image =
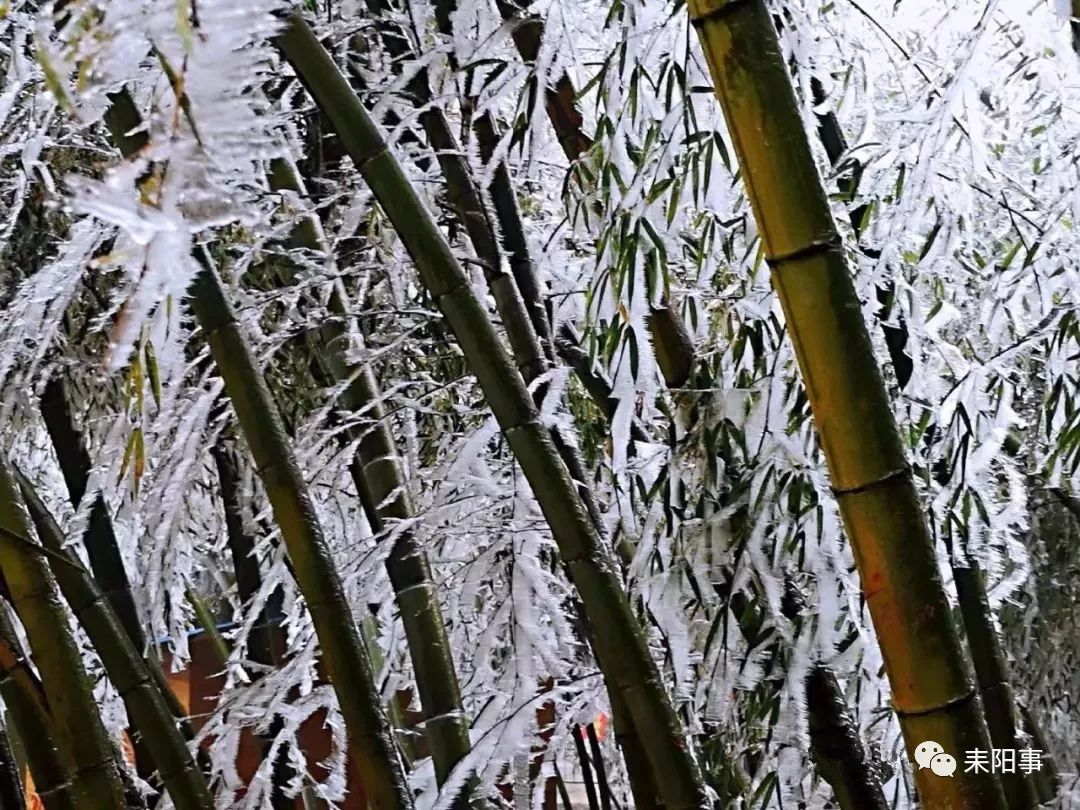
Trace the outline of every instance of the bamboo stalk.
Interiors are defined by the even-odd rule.
[[[690,334],[675,304],[668,298],[664,298],[658,306],[651,307],[647,320],[658,365],[669,389],[680,389],[688,382],[695,360],[695,351]],[[545,87],[545,108],[556,136],[568,160],[572,163],[578,160],[591,148],[593,141],[583,130],[584,120],[578,106],[578,93],[571,78],[564,71],[551,87]],[[522,59],[526,64],[535,63],[539,56],[544,32],[544,23],[538,15],[526,13],[518,0],[495,0],[504,22],[512,26],[511,36]]]
[[[464,710],[454,661],[426,552],[410,528],[397,532],[386,565],[400,612],[425,721],[424,732],[430,747],[437,783],[444,785],[454,768],[471,750],[468,716]],[[373,533],[384,535],[393,524],[411,521],[415,515],[404,473],[381,401],[382,395],[371,368],[350,363],[348,357],[355,348],[343,320],[347,315],[346,296],[338,283],[331,294],[330,307],[336,318],[324,325],[311,351],[324,375],[331,380],[350,381],[338,400],[343,409],[357,415],[363,414],[364,424],[350,429],[342,439],[358,442],[350,471]],[[291,236],[292,245],[329,254],[317,220],[305,218]],[[273,187],[303,193],[302,183],[290,166],[280,165],[272,178]],[[469,803],[469,790],[464,790],[455,803],[463,808]]]
[[[511,271],[540,343],[540,355],[533,346],[528,347],[529,356],[539,356],[536,363],[522,363],[519,345],[511,338],[511,345],[526,383],[530,383],[553,364],[555,356],[551,326],[529,249],[516,197],[505,161],[500,161],[489,188],[501,234],[501,245],[510,258]],[[463,188],[462,178],[472,179],[440,110],[436,116],[424,109],[421,114],[433,146],[439,143],[454,149],[447,156],[460,164],[443,170],[450,194],[468,207],[466,214],[474,227],[484,229],[481,238],[485,244],[493,244],[496,239],[486,205],[472,187]],[[604,525],[588,481],[588,472],[579,452],[556,431],[551,431],[552,440],[578,488],[597,533],[604,535]],[[628,712],[617,692],[609,692],[613,712],[620,730],[622,750],[641,748],[636,731]],[[493,158],[498,139],[495,121],[486,111],[473,122],[482,158],[487,163]],[[616,404],[610,395],[602,396],[603,377],[593,372],[591,363],[579,359],[572,366],[589,391],[599,396],[597,403],[610,404],[612,416]],[[628,777],[639,800],[639,810],[645,810],[655,794],[654,781],[645,769],[628,769]],[[405,37],[384,31],[384,41],[391,54],[398,59],[408,56],[410,48]],[[452,37],[451,18],[456,5],[455,0],[444,0],[437,15],[441,33]],[[429,102],[431,94],[425,70],[409,84],[419,104]],[[573,329],[560,335],[566,351],[584,355]],[[636,420],[632,423],[631,436],[637,440],[648,438]],[[368,7],[377,14],[386,11],[382,0],[368,0]],[[639,762],[646,760],[641,750],[631,750],[628,756]],[[500,310],[503,319],[520,317],[520,313]],[[665,355],[665,361],[680,362]],[[658,341],[657,350],[661,353],[662,346]]]
[[[514,277],[508,272],[496,232],[467,162],[443,110],[434,102],[427,69],[423,67],[412,76],[406,87],[419,111],[418,117],[439,162],[447,187],[448,197],[467,233],[482,267],[520,371],[529,378],[542,374],[545,364],[545,353]],[[383,0],[366,0],[366,5],[372,15],[381,21],[379,28],[383,45],[392,57],[399,59],[411,52],[408,41],[396,26],[385,19]],[[360,47],[360,39],[353,39],[354,48]]]
[[[347,729],[349,749],[369,799],[377,810],[410,810],[413,804],[403,769],[375,683],[372,667],[347,601],[342,584],[277,407],[216,272],[202,251],[193,254],[202,266],[190,290],[190,304],[202,330],[251,453],[291,559],[293,572],[316,630],[327,675],[335,691]],[[111,106],[105,118],[116,143],[125,145],[124,134],[138,125],[138,112],[126,91],[110,95]]]
[[[226,525],[227,539],[233,563],[238,594],[243,605],[249,603],[261,589],[263,579],[258,560],[254,555],[255,541],[248,530],[250,516],[244,506],[240,483],[241,461],[234,440],[221,437],[211,450],[217,472]],[[274,644],[280,630],[269,610],[281,593],[279,586],[261,611],[256,624],[248,638],[247,658],[270,669],[280,663]],[[286,795],[284,787],[293,777],[295,772],[289,761],[287,749],[283,746],[272,766],[270,804],[276,810],[293,810],[296,801]],[[263,759],[267,756],[273,739],[281,730],[283,721],[278,714],[271,723],[268,734],[259,738]],[[223,664],[228,658],[229,649],[214,626],[215,649],[224,650]],[[249,677],[256,681],[262,674],[247,668]]]
[[[22,774],[13,752],[9,739],[7,726],[0,726],[0,807],[17,809],[25,807],[25,799],[23,793]]]
[[[854,718],[850,714],[839,680],[831,668],[817,662],[810,670],[805,683],[811,758],[821,775],[833,789],[836,801],[842,810],[886,810],[889,806],[879,781],[871,772],[870,761]],[[796,623],[805,609],[805,599],[792,580],[785,583],[782,609],[787,619]],[[742,617],[736,612],[736,618],[743,630]]]
[[[999,749],[1018,749],[1026,747],[1021,742],[1022,725],[1011,684],[1009,667],[988,600],[984,573],[976,562],[969,558],[967,567],[960,566],[950,554],[955,585],[968,648],[972,658],[977,683],[982,698],[992,745]],[[1011,810],[1030,810],[1038,805],[1034,780],[1018,769],[1015,773],[1001,773],[1001,780],[1007,804]]]
[[[412,800],[376,686],[373,672],[336,569],[279,414],[218,277],[205,258],[204,265],[191,290],[191,303],[211,350],[251,452],[291,558],[295,575],[319,637],[328,676],[336,691],[348,731],[350,749],[368,795],[379,810],[412,807]]]
[[[689,7],[738,156],[765,252],[793,341],[842,516],[852,546],[890,680],[893,701],[910,753],[924,740],[934,740],[956,756],[971,748],[990,749],[990,740],[971,666],[952,618],[929,533],[839,239],[813,158],[771,18],[763,0],[691,0]],[[926,768],[914,774],[920,795],[927,807],[1003,808],[1004,801],[996,775],[959,771],[951,778],[940,778]]]
[[[8,716],[17,733],[37,793],[47,810],[77,810],[69,772],[54,744],[55,737],[40,682],[26,661],[15,631],[4,608],[0,605],[0,694],[8,711]]]
[[[31,547],[36,546],[31,523],[17,485],[6,460],[0,461],[0,567],[11,597],[27,635],[51,711],[57,744],[63,757],[71,763],[73,791],[81,808],[124,808],[123,790],[110,742],[93,699],[92,690],[60,600],[56,584],[44,560],[22,547],[15,537],[24,538]]]
[[[1055,760],[1051,753],[1050,743],[1033,713],[1029,708],[1021,704],[1019,707],[1025,732],[1031,737],[1037,749],[1042,751],[1042,768],[1032,774],[1037,796],[1041,804],[1048,804],[1057,797],[1061,786],[1061,777]]]
[[[156,650],[148,645],[109,513],[103,497],[99,493],[91,509],[87,529],[83,539],[94,578],[107,597],[117,618],[137,651],[143,656],[159,691],[178,720],[185,740],[192,741],[194,734],[185,710],[172,690],[164,673]],[[77,509],[86,491],[91,467],[91,460],[84,438],[73,417],[66,383],[60,375],[55,375],[47,382],[39,402],[39,408],[66,483],[71,504]],[[150,756],[140,734],[135,734],[134,743],[138,771],[142,778],[149,778]]]
[[[593,777],[590,759],[580,725],[576,723],[572,730],[572,735],[586,792],[588,806],[589,810],[601,810],[596,787]]]
[[[435,299],[455,335],[543,511],[582,600],[587,618],[598,629],[594,649],[609,688],[622,695],[641,734],[665,802],[672,809],[704,806],[706,797],[698,768],[688,750],[684,734],[607,551],[601,543],[580,495],[539,416],[535,405],[444,238],[384,142],[381,134],[303,18],[294,14],[278,41],[279,47],[333,125],[354,162],[394,226],[420,272],[421,281]]]
[[[49,560],[52,573],[60,590],[102,661],[106,673],[123,701],[133,726],[137,729],[156,768],[158,777],[178,810],[212,810],[214,806],[208,784],[195,762],[169,706],[154,680],[149,667],[125,632],[106,595],[78,559],[65,550],[63,532],[29,480],[17,468],[13,471],[23,499],[43,548],[50,552]]]
[[[972,560],[967,567],[960,566],[950,547],[950,557],[967,646],[973,661],[976,679],[983,702],[992,743],[998,749],[1018,749],[1022,747],[1018,738],[1019,718],[1005,654],[988,602],[984,574]],[[902,320],[895,326],[881,322],[882,333],[901,389],[905,386],[912,372],[912,362],[903,351],[908,338],[906,326]],[[836,168],[849,147],[835,113],[817,113],[819,136],[831,164]],[[1031,779],[1019,772],[1000,776],[1008,807],[1017,810],[1033,807],[1037,803]],[[861,237],[866,205],[861,205],[851,210],[850,221],[857,239]],[[850,179],[840,181],[841,190],[850,193],[857,185],[863,168],[856,162]],[[811,82],[814,103],[819,106],[825,102],[824,87],[814,77]],[[888,305],[894,293],[894,286],[890,283],[887,288],[877,288],[877,298],[883,306]]]
[[[118,546],[106,505],[102,497],[98,494],[91,509],[87,531],[83,538],[92,572],[101,590],[106,594],[114,612],[136,649],[141,652],[147,648],[145,635],[132,594],[127,574]],[[39,403],[41,414],[55,451],[68,491],[70,503],[77,510],[85,493],[91,468],[91,459],[80,430],[74,425],[66,383],[58,374],[47,381]]]

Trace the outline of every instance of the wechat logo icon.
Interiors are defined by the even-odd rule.
[[[957,764],[954,757],[946,753],[941,745],[933,741],[924,741],[915,748],[914,757],[920,769],[929,768],[935,775],[943,777],[952,777],[956,770]]]

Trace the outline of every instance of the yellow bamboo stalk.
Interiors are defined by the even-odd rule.
[[[893,700],[910,753],[923,741],[935,741],[960,761],[965,750],[991,747],[981,703],[940,576],[933,547],[837,230],[816,168],[770,14],[763,0],[689,0],[689,13],[699,36],[735,147],[775,286],[783,307],[844,523],[852,546],[891,685]],[[952,778],[937,776],[929,769],[916,769],[915,780],[925,808],[1004,808],[1001,788],[995,774],[967,772],[960,766]]]

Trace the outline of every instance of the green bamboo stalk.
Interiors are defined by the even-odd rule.
[[[684,734],[606,548],[602,545],[583,501],[539,416],[535,405],[452,251],[382,138],[379,130],[302,17],[293,15],[278,40],[278,46],[333,125],[350,156],[394,226],[420,272],[421,281],[438,304],[468,360],[550,526],[591,624],[596,628],[594,649],[608,686],[626,701],[634,724],[640,731],[663,798],[671,810],[703,806],[707,800],[698,768],[689,752]]]
[[[422,67],[407,83],[406,90],[419,110],[418,118],[436,155],[446,183],[448,198],[468,234],[499,312],[519,370],[530,379],[542,374],[546,363],[545,353],[514,277],[508,273],[496,231],[464,155],[443,110],[434,101],[427,69]],[[408,55],[412,48],[398,27],[384,18],[385,6],[383,0],[364,0],[371,14],[381,22],[379,28],[383,44],[389,54],[396,59]],[[362,47],[362,40],[356,37],[352,43],[355,51]]]
[[[55,745],[55,736],[40,682],[27,661],[5,608],[0,607],[0,696],[8,710],[8,718],[14,727],[37,792],[47,810],[77,810],[69,772]]]
[[[263,580],[258,559],[254,556],[255,540],[247,529],[252,517],[245,508],[240,490],[241,457],[233,439],[220,438],[211,449],[217,472],[226,526],[226,534],[234,569],[238,594],[242,603],[249,603],[261,590]],[[270,667],[279,663],[274,644],[274,623],[268,609],[274,600],[272,596],[261,612],[253,632],[248,640],[248,657],[254,662]]]
[[[213,802],[207,782],[195,762],[170,708],[153,677],[150,668],[125,632],[107,596],[78,559],[65,549],[63,532],[29,480],[16,468],[14,473],[21,495],[43,548],[50,553],[48,558],[55,581],[100,658],[107,674],[123,701],[133,726],[138,732],[156,768],[158,777],[178,810],[213,810]]]
[[[221,436],[210,450],[217,470],[226,526],[227,538],[232,558],[239,598],[245,605],[255,598],[262,586],[262,576],[258,559],[254,556],[255,540],[248,531],[249,516],[243,502],[240,483],[241,459],[234,440]],[[278,588],[260,612],[257,622],[247,640],[247,658],[268,668],[277,666],[280,662],[275,642],[280,637],[280,627],[270,613],[270,607],[281,594]],[[287,750],[283,746],[272,766],[270,804],[276,810],[293,810],[296,802],[286,794],[284,787],[296,773],[290,764]],[[270,725],[268,735],[259,738],[263,759],[267,756],[274,738],[282,728],[282,718],[276,715]],[[228,660],[229,647],[215,626],[207,626],[214,639],[213,644],[223,664]],[[262,675],[246,668],[253,681]]]
[[[327,674],[335,691],[347,729],[349,750],[366,792],[376,810],[409,810],[413,805],[390,725],[382,708],[371,665],[358,630],[280,414],[214,267],[201,250],[194,253],[202,268],[190,289],[190,304],[202,330],[251,453],[291,559],[294,575],[313,621]],[[111,104],[105,119],[117,146],[142,148],[124,135],[139,125],[139,112],[126,91],[110,95]]]
[[[5,726],[0,726],[0,807],[17,809],[25,807],[25,800],[23,792],[23,782],[21,770],[12,750],[8,733],[9,729]]]
[[[988,728],[993,746],[1000,749],[1017,749],[1028,747],[1021,743],[1022,724],[1011,685],[1011,679],[1007,660],[988,600],[984,573],[974,559],[969,558],[967,566],[961,566],[954,555],[950,555],[960,611],[968,648],[973,662],[976,680],[985,710]],[[1034,782],[1028,775],[1019,770],[1014,773],[1001,773],[1001,780],[1007,804],[1011,810],[1030,810],[1038,805]]]
[[[453,769],[471,750],[468,717],[464,710],[450,645],[426,553],[411,528],[397,531],[386,565],[399,607],[425,720],[425,734],[428,739],[439,784],[444,784]],[[356,369],[341,365],[345,354],[333,350],[328,354],[337,380],[353,374],[352,382],[342,398],[342,405],[355,413],[363,413],[370,423],[351,432],[360,439],[350,469],[355,485],[366,494],[363,500],[370,525],[375,534],[386,535],[396,524],[412,520],[415,515],[399,458],[389,428],[376,381],[368,367]],[[463,794],[459,803],[467,804],[467,795]]]
[[[675,304],[665,297],[659,305],[651,308],[647,321],[653,341],[656,360],[668,388],[673,390],[683,387],[688,381],[695,362],[695,351],[690,334]],[[578,107],[578,93],[570,77],[564,72],[551,87],[545,87],[545,108],[556,136],[568,160],[572,163],[580,159],[591,147],[594,141],[583,131],[584,119]],[[504,23],[511,25],[511,36],[522,59],[526,64],[535,63],[540,53],[544,31],[543,20],[537,15],[527,13],[519,0],[495,0]]]
[[[44,560],[20,545],[13,537],[25,538],[32,547],[36,547],[32,526],[16,482],[6,460],[0,460],[0,567],[30,644],[52,714],[57,744],[64,758],[71,763],[73,788],[79,805],[88,808],[124,808],[123,790],[110,742],[93,699],[92,690],[60,600],[56,584]]]
[[[471,751],[468,717],[461,702],[460,687],[442,612],[436,597],[427,554],[411,529],[397,532],[386,566],[400,611],[424,718],[424,732],[430,747],[437,783],[445,784],[455,766]],[[382,536],[392,524],[410,520],[415,516],[403,470],[381,401],[382,395],[371,369],[347,361],[354,348],[344,320],[348,313],[345,293],[339,282],[331,293],[330,308],[335,316],[316,334],[312,352],[327,380],[349,381],[338,401],[343,410],[364,416],[365,425],[352,428],[341,438],[358,442],[349,470],[373,532]],[[329,253],[318,222],[315,218],[304,218],[291,236],[292,246]],[[279,162],[270,181],[275,189],[303,193],[303,183],[289,164]],[[470,802],[468,789],[457,798],[457,805],[464,807]]]
[[[316,515],[279,414],[218,277],[205,258],[204,265],[191,289],[191,304],[210,347],[272,507],[293,564],[295,576],[315,625],[328,675],[336,691],[348,731],[350,749],[368,795],[379,810],[412,807],[412,800],[375,683],[373,672]]]
[[[132,594],[127,574],[104,499],[98,494],[91,508],[88,526],[83,539],[92,572],[101,590],[106,594],[114,612],[136,649],[141,651],[147,648],[145,635]],[[81,432],[74,424],[66,383],[60,375],[53,375],[46,384],[39,402],[40,411],[58,459],[59,465],[67,486],[70,502],[77,510],[85,493],[91,469],[91,459]]]
[[[545,367],[554,364],[556,349],[549,317],[530,251],[517,199],[505,161],[499,161],[489,189],[501,235],[501,245],[509,259],[511,271],[543,350]],[[603,393],[604,377],[595,371],[572,328],[568,326],[560,336],[563,353],[575,355],[576,360],[571,367],[600,406],[612,419],[617,403],[611,395],[611,386]],[[590,516],[598,533],[604,534],[603,524],[586,477],[586,468],[578,452],[564,442],[557,432],[552,438],[572,477],[581,484],[580,490]],[[618,694],[611,692],[612,715],[619,729],[620,746],[631,761],[644,762],[645,758],[631,719]],[[500,137],[492,114],[486,112],[472,120],[482,159],[486,164],[492,160]],[[646,810],[656,793],[653,779],[648,769],[626,769],[639,810]],[[453,37],[452,18],[457,0],[443,0],[436,15],[440,31],[444,36]],[[666,343],[657,339],[656,345],[662,369],[672,369],[688,356],[692,359],[692,351],[677,357],[671,356]],[[636,441],[648,438],[639,423],[634,419],[630,433]],[[547,370],[525,368],[525,382],[532,382],[531,371]],[[486,211],[482,198],[475,197],[476,204]],[[398,46],[397,57],[405,56],[405,48]],[[490,221],[486,213],[484,218],[474,217],[474,221]],[[369,5],[381,5],[380,0],[369,0]],[[679,377],[679,386],[686,380]]]
[[[194,733],[184,708],[170,686],[155,648],[148,645],[131,589],[110,516],[104,499],[99,495],[92,506],[86,533],[83,539],[94,578],[99,588],[105,593],[116,616],[137,651],[144,655],[146,663],[158,689],[178,722],[185,741],[194,740]],[[73,417],[66,383],[58,374],[48,381],[38,404],[67,486],[72,507],[78,508],[86,491],[92,463],[84,438]],[[134,742],[140,775],[146,779],[145,762],[149,757],[140,735],[136,733]],[[141,146],[141,141],[131,136],[124,141]],[[209,772],[209,762],[202,762],[204,772]]]
[[[1061,777],[1055,760],[1051,753],[1050,743],[1033,713],[1028,707],[1020,704],[1019,708],[1021,715],[1025,732],[1029,735],[1034,743],[1033,747],[1043,752],[1042,768],[1032,774],[1037,796],[1041,804],[1048,804],[1057,797],[1061,786]]]
[[[971,748],[990,749],[990,739],[970,664],[952,617],[922,510],[829,206],[815,165],[771,18],[763,0],[691,0],[689,6],[738,155],[744,180],[795,348],[842,516],[854,553],[892,688],[892,698],[910,753],[923,741],[934,740],[956,756]],[[930,769],[918,769],[914,775],[921,798],[927,807],[1004,808],[1004,799],[996,775],[959,771],[951,778],[936,777]]]
[[[851,716],[837,676],[830,667],[816,662],[807,676],[805,683],[811,758],[821,775],[833,789],[836,802],[842,810],[886,810],[889,806],[879,781],[870,770],[870,758],[863,744],[855,719]],[[792,580],[785,582],[785,593],[781,609],[789,621],[798,622],[805,609],[805,599]],[[735,611],[740,628],[744,628],[743,618]]]

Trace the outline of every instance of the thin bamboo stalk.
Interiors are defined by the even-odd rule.
[[[688,381],[695,362],[695,351],[690,334],[674,302],[665,297],[659,305],[651,308],[647,322],[653,342],[657,363],[668,387],[673,390],[683,387]],[[568,160],[572,163],[578,160],[591,148],[593,141],[583,130],[584,120],[578,105],[578,93],[569,75],[563,72],[552,86],[545,87],[545,108],[556,136]],[[535,63],[539,56],[544,33],[544,23],[538,15],[528,13],[518,0],[496,0],[500,14],[506,23],[512,26],[511,36],[522,59],[526,64]]]
[[[156,650],[148,645],[132,592],[111,519],[103,497],[99,493],[91,509],[87,529],[83,539],[94,578],[107,597],[117,618],[137,651],[143,656],[159,691],[178,720],[185,740],[190,741],[194,735],[184,709],[169,685]],[[84,438],[73,417],[66,383],[60,375],[55,375],[47,382],[39,402],[40,411],[64,477],[72,506],[77,509],[86,491],[91,467],[91,460]],[[134,742],[139,775],[147,779],[147,761],[150,757],[141,736],[136,732]]]
[[[255,540],[247,529],[253,522],[244,505],[240,481],[241,460],[233,439],[220,437],[211,450],[217,472],[226,526],[227,539],[232,558],[239,598],[243,604],[249,603],[261,589],[263,579],[258,560],[254,555]],[[263,608],[247,641],[247,657],[253,662],[272,668],[280,663],[276,650],[275,639],[281,630],[271,614],[271,607],[280,593],[280,587]],[[293,777],[295,772],[289,761],[287,749],[283,746],[272,766],[270,805],[277,810],[293,810],[296,802],[283,790]],[[263,758],[267,756],[273,739],[281,730],[282,718],[275,715],[267,735],[259,739]],[[228,646],[213,627],[217,640],[213,642],[215,649],[224,649],[223,663],[229,658]],[[255,680],[262,674],[248,669],[248,676]]]
[[[24,547],[16,538],[22,538],[32,548],[36,547],[32,526],[16,482],[6,460],[0,460],[0,556],[0,568],[29,641],[51,711],[57,744],[63,757],[71,763],[73,791],[81,808],[124,808],[123,790],[110,742],[93,698],[92,690],[60,600],[56,584],[44,560]]]
[[[137,650],[146,650],[146,638],[131,591],[127,573],[117,544],[110,517],[103,498],[98,495],[91,509],[87,530],[83,538],[92,572],[100,588],[107,596],[115,614]],[[66,383],[59,375],[53,375],[46,384],[39,402],[41,414],[57,456],[60,468],[66,483],[71,504],[77,510],[85,493],[91,468],[91,459],[80,430],[74,425]]]
[[[407,528],[395,532],[392,549],[385,563],[398,604],[424,718],[424,733],[430,747],[437,783],[444,784],[457,764],[471,751],[468,716],[463,706],[457,673],[427,554],[413,531]],[[406,525],[415,517],[403,469],[388,423],[378,384],[370,367],[348,362],[355,347],[344,320],[348,314],[345,291],[335,284],[329,305],[336,318],[325,325],[318,334],[312,353],[328,379],[348,383],[338,401],[344,410],[363,417],[365,424],[350,429],[342,438],[358,443],[349,469],[373,532],[384,536],[394,523]],[[305,218],[290,238],[293,246],[329,253],[318,220]],[[274,187],[303,194],[303,185],[290,165],[278,165],[271,182]],[[469,803],[469,791],[465,789],[455,802],[463,808]]]
[[[845,525],[854,553],[892,688],[893,700],[910,753],[924,740],[934,740],[956,756],[971,748],[990,749],[990,740],[971,666],[954,624],[921,507],[829,206],[815,165],[769,12],[762,0],[690,0],[689,12],[700,38],[738,156],[765,252],[785,314]],[[957,771],[953,778],[939,778],[928,768],[914,774],[921,798],[928,807],[1002,808],[1005,802],[996,775]]]
[[[499,312],[519,370],[529,378],[542,374],[545,364],[545,353],[514,277],[508,272],[496,232],[467,162],[444,112],[434,101],[427,70],[421,67],[408,82],[405,89],[412,97],[419,111],[418,118],[440,165],[447,186],[448,198],[468,234]],[[401,30],[384,16],[385,7],[382,0],[366,0],[366,6],[379,23],[381,39],[388,53],[397,60],[405,56],[412,50]],[[359,49],[361,40],[354,38],[353,47]]]
[[[354,162],[389,217],[420,272],[420,279],[438,304],[468,360],[548,522],[581,598],[587,618],[596,629],[594,649],[609,688],[622,694],[641,733],[662,794],[670,809],[700,807],[707,802],[699,771],[686,745],[684,734],[607,551],[601,543],[580,495],[540,419],[535,405],[441,232],[406,178],[375,125],[317,38],[300,16],[293,15],[278,41],[279,47],[333,125]]]
[[[202,267],[190,289],[190,304],[202,330],[255,463],[256,472],[262,482],[292,563],[292,570],[314,624],[328,678],[334,688],[347,729],[349,750],[370,801],[377,810],[410,810],[413,804],[390,726],[374,682],[374,674],[336,568],[280,414],[216,272],[205,253],[197,250],[194,255]],[[112,104],[105,118],[115,141],[123,148],[126,134],[138,125],[138,112],[126,91],[109,96]],[[126,145],[142,148],[128,138]]]
[[[490,190],[501,235],[502,247],[510,257],[511,271],[539,340],[542,354],[536,363],[521,364],[518,344],[510,341],[527,384],[554,364],[555,354],[551,327],[525,235],[525,229],[505,161],[499,161]],[[469,220],[475,227],[486,229],[482,236],[486,243],[494,243],[496,238],[491,226],[491,218],[483,199],[469,189],[462,189],[461,177],[471,177],[440,110],[441,127],[428,128],[430,141],[456,147],[449,155],[461,164],[444,173],[451,195],[467,204]],[[604,535],[605,529],[588,480],[588,472],[579,452],[554,430],[552,439],[571,476],[578,484],[580,493],[598,534]],[[622,749],[641,749],[631,717],[617,693],[611,693],[612,712],[620,731],[619,737]],[[473,122],[484,162],[492,160],[498,139],[495,121],[486,111]],[[627,771],[641,810],[645,810],[647,797],[655,796],[654,781],[646,770],[639,768]],[[409,56],[410,46],[405,38],[392,32],[384,33],[384,42],[397,60]],[[603,378],[594,373],[590,363],[579,361],[573,367],[589,390],[598,392]],[[442,34],[452,37],[451,20],[456,0],[444,0],[437,15]],[[426,72],[422,72],[409,83],[419,103],[431,101]],[[572,343],[580,354],[585,354],[572,330],[562,335],[563,344]],[[367,0],[372,12],[384,13],[386,9],[382,0]],[[635,439],[645,439],[645,433],[635,421],[630,432]],[[630,750],[628,756],[639,762],[646,760],[641,750]],[[499,310],[503,320],[521,316],[517,313]],[[608,396],[597,401],[607,404],[612,398]],[[536,355],[536,347],[529,347],[530,356]],[[426,110],[421,113],[421,119],[430,114]],[[658,353],[663,347],[657,342]]]
[[[984,573],[974,559],[968,558],[968,566],[961,566],[952,554],[952,568],[967,645],[973,661],[976,680],[983,702],[992,744],[997,749],[1020,749],[1028,746],[1021,743],[1022,724],[1012,688],[1008,663],[988,600]],[[1011,810],[1030,810],[1038,805],[1034,780],[1022,771],[1011,773],[1001,773],[1001,780],[1007,804]]]
[[[65,550],[63,532],[29,480],[15,468],[14,473],[23,499],[43,548],[49,552],[50,568],[60,590],[99,656],[109,678],[123,701],[132,724],[138,731],[156,768],[158,777],[178,810],[213,810],[214,804],[206,779],[197,766],[169,706],[154,680],[149,667],[126,633],[106,595],[78,559]]]
[[[589,810],[601,810],[596,787],[592,773],[592,765],[580,725],[575,724],[572,730],[572,734],[583,780],[586,790],[587,801]]]

